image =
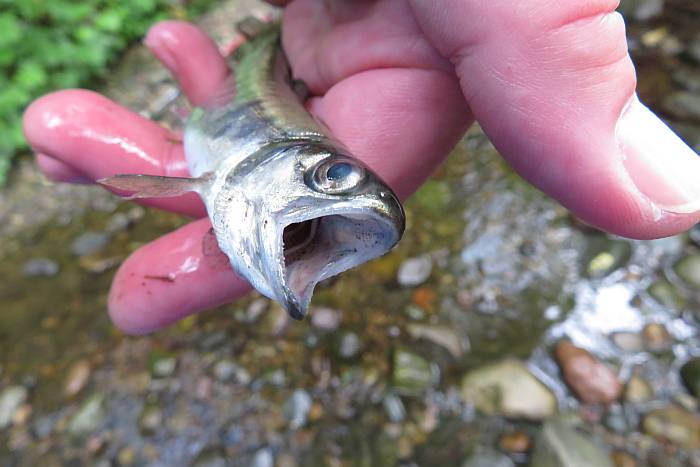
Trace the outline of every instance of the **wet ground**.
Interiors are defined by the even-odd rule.
[[[186,219],[123,203],[93,188],[57,186],[44,182],[28,162],[21,164],[0,201],[0,465],[295,466],[299,465],[628,466],[700,465],[699,362],[700,231],[650,243],[611,238],[578,224],[566,211],[511,174],[482,133],[472,130],[444,167],[407,205],[408,231],[395,252],[326,284],[316,292],[310,320],[291,323],[280,308],[257,295],[192,318],[147,337],[127,337],[113,328],[104,310],[110,279],[120,261],[138,246],[182,224]],[[700,7],[691,2],[626,1],[622,4],[629,19],[632,50],[640,66],[640,92],[690,143],[700,150]],[[173,124],[178,103],[168,76],[137,50],[123,64],[106,91],[120,101]],[[230,2],[204,20],[208,29],[225,41],[231,21],[256,2]]]

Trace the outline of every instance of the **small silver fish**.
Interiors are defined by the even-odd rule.
[[[100,181],[104,185],[132,193],[132,198],[179,196],[190,191],[198,192],[204,202],[213,226],[213,237],[237,273],[246,279],[261,293],[283,305],[294,319],[305,317],[314,288],[318,282],[384,254],[398,244],[405,227],[405,215],[400,202],[388,186],[330,136],[328,131],[305,110],[280,44],[279,26],[258,24],[256,33],[237,50],[236,83],[210,107],[194,109],[186,125],[184,139],[186,159],[193,179],[142,175],[117,175]]]

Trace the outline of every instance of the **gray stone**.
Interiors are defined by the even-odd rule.
[[[543,426],[537,438],[534,451],[529,465],[533,467],[614,467],[607,452],[595,443],[587,436],[580,433],[571,427],[560,421],[548,421]]]
[[[641,335],[635,332],[619,332],[612,334],[611,339],[615,345],[625,352],[636,353],[644,350],[644,341]]]
[[[452,329],[444,326],[439,326],[419,324],[408,324],[408,331],[411,336],[416,339],[424,339],[440,347],[444,348],[456,358],[460,358],[463,354],[462,337]]]
[[[309,413],[313,404],[311,396],[304,389],[297,389],[287,401],[284,407],[284,413],[291,429],[297,429],[302,427],[306,424]]]
[[[418,257],[406,259],[400,266],[397,275],[397,282],[404,287],[412,287],[417,286],[425,282],[429,278],[432,271],[432,261],[430,257],[426,255],[423,255]]]
[[[0,429],[3,429],[9,426],[12,422],[13,417],[18,408],[25,402],[28,396],[28,392],[27,389],[21,386],[9,386],[0,393]]]
[[[311,322],[314,327],[323,331],[336,331],[340,325],[342,317],[342,313],[338,310],[326,307],[319,307],[321,308],[316,308],[311,311]]]
[[[104,404],[104,396],[101,394],[94,394],[84,402],[80,408],[69,421],[68,428],[69,433],[77,436],[86,434],[95,431],[102,423],[106,415]]]
[[[177,366],[177,361],[175,357],[171,356],[162,356],[154,359],[151,363],[151,372],[154,377],[164,378],[170,376],[174,373]]]
[[[690,255],[682,258],[674,267],[676,273],[686,285],[696,290],[700,290],[700,255]]]
[[[648,21],[657,17],[663,13],[664,7],[664,0],[622,0],[619,9],[622,14],[629,18],[639,21]]]
[[[151,435],[157,433],[161,427],[163,422],[163,413],[158,407],[150,406],[145,406],[139,417],[139,427],[143,435]]]
[[[274,458],[272,452],[270,448],[263,448],[255,453],[251,467],[274,467]]]
[[[418,394],[430,387],[433,382],[433,376],[429,362],[419,355],[404,349],[397,349],[394,354],[393,383],[396,390],[403,394]]]
[[[192,467],[226,467],[229,465],[222,450],[217,447],[209,447],[199,453],[192,464]]]
[[[59,266],[57,262],[47,258],[35,258],[24,263],[22,267],[22,274],[27,277],[47,276],[45,277],[55,276],[59,271]]]
[[[404,405],[400,397],[394,394],[389,393],[383,398],[382,404],[389,420],[393,423],[401,423],[406,418],[406,413]]]
[[[501,415],[506,417],[539,420],[547,418],[555,414],[558,409],[558,402],[552,391],[533,375],[524,363],[515,359],[506,359],[471,371],[462,379],[462,394],[465,400],[473,404],[480,412],[490,415]]]
[[[462,463],[462,467],[515,467],[515,465],[511,459],[506,455],[492,449],[479,446],[474,453]]]
[[[354,333],[346,333],[341,336],[338,350],[341,358],[349,359],[354,358],[359,352],[361,347],[361,343],[359,337]]]
[[[700,37],[693,40],[687,49],[688,56],[693,59],[696,63],[700,64]]]
[[[84,256],[95,253],[103,249],[110,242],[110,235],[103,232],[95,232],[89,231],[82,234],[75,239],[71,245],[71,251],[77,256]]]
[[[700,95],[686,91],[676,91],[666,97],[662,102],[662,108],[669,114],[675,117],[683,119],[696,119],[700,120]]]

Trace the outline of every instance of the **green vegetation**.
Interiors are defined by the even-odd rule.
[[[186,18],[195,15],[214,0],[206,0],[0,0],[0,186],[4,183],[12,156],[26,147],[21,128],[21,113],[33,99],[51,90],[73,87],[89,87],[99,81],[113,61],[126,46],[139,39],[153,22],[167,18]]]

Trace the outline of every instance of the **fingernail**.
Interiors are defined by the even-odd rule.
[[[177,62],[171,48],[174,45],[170,43],[175,40],[168,31],[155,31],[151,30],[143,41],[143,44],[173,73],[177,72]]]
[[[634,183],[641,193],[659,208],[668,212],[682,214],[700,211],[700,157],[679,137],[635,96],[619,120],[617,128],[617,137],[624,156],[624,165]]]

